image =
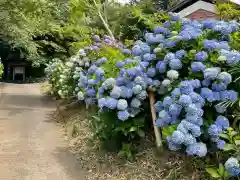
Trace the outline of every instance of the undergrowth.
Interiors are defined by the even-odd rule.
[[[70,151],[76,155],[80,162],[82,168],[89,172],[87,176],[87,180],[160,180],[173,180],[177,179],[182,180],[210,180],[204,169],[204,165],[206,162],[199,158],[195,159],[187,157],[178,153],[171,152],[167,150],[161,153],[156,150],[154,144],[154,139],[151,135],[147,137],[138,144],[136,149],[141,149],[141,151],[135,151],[134,158],[122,158],[118,153],[113,151],[111,152],[104,150],[101,145],[100,141],[95,141],[92,130],[90,126],[89,120],[94,112],[94,110],[86,110],[83,105],[76,105],[66,108],[58,108],[56,115],[56,119],[64,124],[66,128],[66,132],[69,142]],[[62,104],[61,106],[67,107]]]

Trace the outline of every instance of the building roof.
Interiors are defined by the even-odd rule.
[[[200,0],[179,0],[174,4],[176,5],[174,5],[167,10],[169,12],[178,12],[190,6],[199,1]],[[240,0],[225,0],[225,1],[234,3],[238,5],[240,5]],[[201,0],[201,2],[204,2],[213,4],[214,0]]]

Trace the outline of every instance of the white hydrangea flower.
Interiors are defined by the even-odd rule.
[[[177,80],[179,76],[179,75],[178,71],[174,70],[169,70],[167,73],[167,77],[171,80]]]
[[[169,87],[171,85],[171,81],[168,79],[164,79],[162,82],[162,86],[167,87]]]

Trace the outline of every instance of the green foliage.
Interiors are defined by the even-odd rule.
[[[239,20],[240,10],[238,9],[237,8],[236,4],[230,3],[231,2],[226,3],[220,2],[217,1],[217,13],[220,17],[222,19],[226,20],[230,20],[234,19],[235,20]]]
[[[230,128],[222,134],[220,135],[221,137],[222,138],[226,140],[228,142],[225,145],[223,150],[226,151],[231,151],[233,154],[238,156],[239,159],[240,157],[240,133],[236,131],[235,131],[231,128]]]
[[[224,164],[219,164],[219,167],[211,168],[206,168],[206,170],[209,174],[211,177],[218,179],[224,179],[230,176],[226,170],[225,169],[223,165]]]
[[[131,149],[130,144],[128,143],[132,143],[140,138],[145,136],[144,126],[145,124],[145,116],[142,114],[138,116],[137,116],[130,121],[121,121],[117,120],[116,112],[112,111],[107,111],[109,112],[98,112],[96,116],[93,116],[91,120],[90,121],[91,125],[94,135],[95,139],[99,139],[103,146],[103,147],[109,150],[117,150],[121,149],[123,150],[120,154],[121,156],[126,155],[130,157],[129,152],[125,152]]]
[[[1,79],[4,71],[4,67],[2,63],[0,63],[0,79]]]

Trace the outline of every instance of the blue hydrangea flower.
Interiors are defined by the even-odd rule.
[[[179,50],[178,52],[177,50],[175,54],[176,58],[181,59],[183,58],[186,53],[186,51],[184,50]]]
[[[226,100],[234,101],[238,99],[238,93],[236,91],[230,90],[227,90],[219,92],[220,94],[220,99],[223,101],[228,101]]]
[[[168,144],[168,148],[172,151],[176,151],[181,149],[181,144],[177,144],[172,142],[171,137],[167,137]]]
[[[128,106],[128,104],[126,100],[124,99],[119,99],[117,103],[117,109],[121,111],[126,110]]]
[[[156,74],[156,69],[154,68],[148,68],[147,71],[147,75],[151,77],[154,77]]]
[[[202,51],[197,53],[196,52],[195,59],[196,60],[202,62],[206,60],[208,58],[208,54],[206,52]]]
[[[145,91],[140,91],[142,92],[138,94],[137,97],[139,100],[145,100],[147,96],[147,92]]]
[[[201,135],[201,131],[200,126],[194,124],[185,120],[182,120],[182,124],[183,123],[185,127],[188,131],[189,132],[195,137],[199,137]]]
[[[227,109],[226,106],[219,104],[218,104],[214,106],[217,112],[221,114],[225,112],[226,112]]]
[[[201,88],[201,92],[200,95],[204,98],[210,102],[212,102],[214,99],[213,91],[208,88]]]
[[[234,158],[235,157],[230,157],[225,163],[224,165],[226,170],[233,176],[239,176],[240,174],[239,164],[238,159]]]
[[[185,133],[185,138],[183,144],[186,146],[190,146],[188,145],[195,144],[197,142],[195,136],[194,138],[191,134],[187,133],[186,135]]]
[[[195,79],[196,80],[190,80],[188,81],[193,88],[195,89],[196,88],[200,88],[201,86],[201,82],[199,80]]]
[[[175,99],[176,98],[178,98],[181,94],[180,88],[175,88],[171,93],[171,97]]]
[[[186,117],[186,121],[187,121],[194,124],[198,126],[202,126],[203,124],[203,118],[196,115],[190,115],[192,116],[188,115]]]
[[[187,95],[191,93],[192,91],[193,93],[193,88],[191,84],[191,83],[188,82],[190,81],[182,81],[180,84],[180,89],[181,93]]]
[[[132,89],[126,87],[124,86],[119,87],[121,88],[121,97],[124,98],[131,98],[133,94],[133,93]]]
[[[104,76],[104,70],[102,68],[98,67],[95,72],[95,73],[97,77],[101,77]]]
[[[125,54],[129,55],[130,53],[131,55],[131,50],[127,49],[122,49],[122,53]]]
[[[122,111],[120,111],[117,113],[118,119],[122,121],[126,121],[129,117],[130,115],[128,111],[126,110]]]
[[[172,105],[174,103],[173,99],[170,97],[168,96],[164,98],[163,101],[163,107],[165,108],[169,108],[171,104]]]
[[[219,136],[220,132],[221,134],[222,132],[223,131],[221,127],[215,124],[213,124],[209,127],[208,132],[210,136]]]
[[[94,89],[87,89],[86,91],[86,95],[91,97],[95,97],[96,95],[96,90]]]
[[[182,106],[178,104],[174,103],[175,104],[171,104],[169,107],[168,111],[169,115],[174,116],[176,117],[180,115],[182,108]]]
[[[154,33],[156,34],[161,33],[165,35],[171,34],[170,33],[170,31],[168,29],[161,26],[158,26],[154,28]]]
[[[182,67],[183,66],[181,61],[178,59],[171,59],[169,63],[170,68],[174,70],[180,70]]]
[[[223,91],[227,89],[227,85],[225,84],[220,82],[220,83],[215,82],[212,84],[212,88],[211,89],[218,92],[221,91]]]
[[[190,105],[186,106],[185,110],[187,113],[187,115],[192,116],[199,116],[199,117],[203,116],[203,112],[204,114],[203,110],[198,107],[194,104],[188,104]]]
[[[215,122],[215,124],[222,128],[223,130],[227,130],[229,127],[229,121],[226,117],[222,116],[218,116]]]
[[[208,68],[204,70],[204,78],[208,80],[215,80],[217,78],[220,71],[220,69],[218,68]]]
[[[195,143],[188,146],[186,150],[186,153],[189,155],[195,155],[201,157],[202,157],[206,156],[207,152],[207,149],[206,144],[205,144],[201,142],[197,143]]]
[[[217,148],[219,149],[223,149],[226,143],[224,140],[218,140],[217,143]]]
[[[190,96],[184,94],[180,96],[178,103],[183,106],[186,107],[192,104],[192,100]]]
[[[138,85],[133,86],[132,90],[135,95],[138,94],[140,94],[142,90],[142,86],[137,84]]]
[[[217,42],[214,40],[204,40],[203,43],[204,49],[209,50],[213,50],[217,48]]]
[[[170,52],[171,53],[167,53],[164,58],[163,62],[168,63],[171,61],[169,60],[175,59],[175,54]]]
[[[157,101],[155,104],[155,108],[156,112],[159,112],[163,110],[163,105],[162,101]]]
[[[101,109],[105,107],[106,105],[106,99],[104,98],[100,98],[98,101],[98,107]]]
[[[104,88],[104,89],[109,90],[107,89],[112,89],[114,86],[116,82],[117,81],[113,78],[110,78],[106,79],[102,85]]]
[[[121,93],[121,88],[117,86],[114,86],[114,87],[110,93],[110,96],[113,98],[118,99],[120,97]]]
[[[226,72],[222,72],[218,75],[218,79],[222,82],[227,85],[231,83],[232,82],[232,78],[231,74],[230,74]]]
[[[193,103],[196,104],[200,104],[202,108],[204,106],[205,102],[205,100],[201,97],[203,96],[201,96],[197,93],[193,92],[188,95],[191,97]]]
[[[176,144],[182,144],[184,142],[185,138],[185,134],[183,132],[176,130],[178,131],[174,131],[171,137],[171,141]]]
[[[133,98],[130,104],[131,107],[135,108],[139,108],[141,105],[141,101],[139,99],[135,98]]]
[[[206,87],[207,87],[211,84],[211,80],[206,80],[205,78],[202,82],[202,85]]]
[[[117,105],[117,101],[118,102],[116,99],[110,97],[106,99],[106,101],[105,106],[110,109],[116,109]]]
[[[156,68],[159,72],[160,73],[165,73],[167,68],[167,64],[162,61],[158,61],[157,65],[156,63]]]
[[[192,62],[191,64],[191,68],[192,72],[200,72],[205,70],[206,68],[206,66],[201,62]]]
[[[160,86],[161,82],[158,80],[153,80],[152,83],[152,85],[156,87]]]
[[[117,69],[118,67],[119,69],[124,67],[125,66],[125,62],[117,62],[116,65]]]

